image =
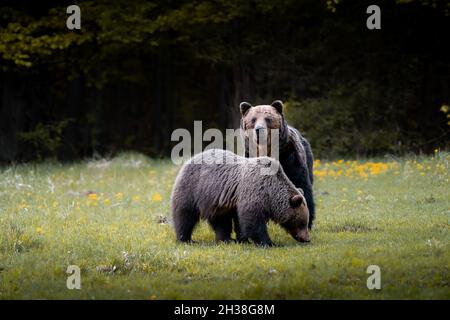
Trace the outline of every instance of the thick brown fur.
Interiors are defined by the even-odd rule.
[[[260,156],[259,152],[261,143],[267,140],[267,145],[264,149],[269,157],[271,154],[271,142],[270,129],[279,129],[279,160],[286,174],[295,186],[303,190],[310,214],[309,225],[310,230],[315,216],[315,207],[312,187],[313,183],[313,155],[311,147],[308,141],[302,136],[298,130],[288,125],[284,117],[283,111],[284,107],[282,102],[278,100],[269,105],[263,105],[253,106],[245,101],[240,104],[241,118],[241,127],[243,134],[245,149],[245,156],[249,158],[249,142],[253,139],[257,146],[257,156]],[[264,139],[257,139],[263,133],[269,135]],[[255,133],[250,136],[251,132]]]
[[[309,213],[306,202],[302,194],[287,177],[277,161],[268,157],[248,159],[225,150],[211,149],[195,156],[182,167],[176,179],[173,189],[171,199],[172,214],[177,241],[190,242],[193,230],[201,218],[207,220],[215,232],[217,241],[230,241],[234,220],[237,239],[241,243],[251,240],[258,245],[270,246],[273,244],[267,232],[267,221],[270,219],[282,226],[298,241],[309,241],[309,232],[308,227]],[[271,165],[279,169],[271,175],[261,173]]]

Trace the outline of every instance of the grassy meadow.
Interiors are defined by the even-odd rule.
[[[111,160],[87,161],[75,164],[44,163],[0,167],[0,299],[324,299],[450,299],[450,153],[437,152],[432,157],[387,158],[371,160],[338,160],[331,162],[315,160],[315,194],[317,206],[317,217],[310,244],[299,244],[274,223],[269,224],[271,238],[279,246],[272,248],[260,248],[246,244],[215,244],[213,231],[203,222],[196,230],[193,237],[199,244],[192,245],[176,244],[171,222],[169,199],[173,182],[179,168],[167,160],[153,160],[137,154],[124,154]],[[70,264],[81,267],[81,290],[68,290],[66,269]],[[368,265],[378,265],[381,270],[381,290],[369,290],[366,285]]]

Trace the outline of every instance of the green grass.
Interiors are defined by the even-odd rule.
[[[259,248],[252,245],[228,244],[215,244],[213,231],[203,222],[195,231],[194,239],[201,242],[197,245],[176,244],[170,218],[169,196],[178,169],[168,160],[152,160],[136,154],[126,154],[110,161],[85,162],[71,165],[52,163],[3,167],[0,171],[0,299],[280,299],[394,299],[449,299],[450,238],[449,231],[450,207],[450,154],[438,153],[435,157],[382,160],[383,165],[363,162],[317,162],[315,188],[317,217],[311,243],[303,245],[297,243],[277,225],[269,224],[271,238],[280,246],[273,248]],[[66,289],[67,265],[78,265],[81,269],[82,290]],[[373,264],[381,268],[381,290],[367,290],[367,266]],[[116,267],[116,271],[111,273],[98,271],[99,266],[104,269]]]

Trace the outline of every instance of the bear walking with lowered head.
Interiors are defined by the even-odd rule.
[[[216,241],[230,241],[234,220],[237,239],[241,243],[251,240],[258,245],[269,246],[273,245],[267,230],[267,221],[270,219],[279,224],[299,242],[309,242],[309,231],[308,227],[309,213],[305,199],[300,190],[295,187],[285,174],[282,168],[276,160],[268,157],[254,158],[245,158],[228,151],[216,149],[211,149],[195,156],[185,163],[178,174],[172,191],[171,204],[173,219],[177,240],[183,242],[190,242],[193,230],[201,218],[207,220],[215,232]]]
[[[283,111],[284,107],[282,102],[278,100],[269,105],[261,105],[253,106],[245,101],[240,104],[241,120],[241,126],[245,149],[245,157],[251,156],[250,150],[250,143],[255,144],[258,151],[262,144],[266,144],[265,149],[266,155],[271,156],[271,139],[270,130],[273,129],[279,130],[279,160],[285,173],[295,186],[302,189],[307,203],[310,215],[309,224],[310,230],[315,216],[315,207],[312,188],[313,180],[313,155],[311,147],[308,141],[302,136],[298,130],[288,125],[284,117]]]

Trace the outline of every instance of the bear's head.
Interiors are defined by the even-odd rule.
[[[283,114],[283,103],[277,99],[270,105],[261,105],[253,106],[247,102],[242,102],[240,105],[241,119],[241,127],[246,138],[250,142],[255,143],[259,150],[262,144],[267,146],[266,154],[258,154],[258,156],[266,155],[270,155],[271,143],[271,129],[283,130],[285,125]]]
[[[309,212],[306,201],[302,193],[299,189],[299,193],[294,195],[289,198],[289,206],[288,211],[286,215],[287,219],[281,225],[294,239],[300,242],[309,242],[310,238],[308,225],[309,221]]]

